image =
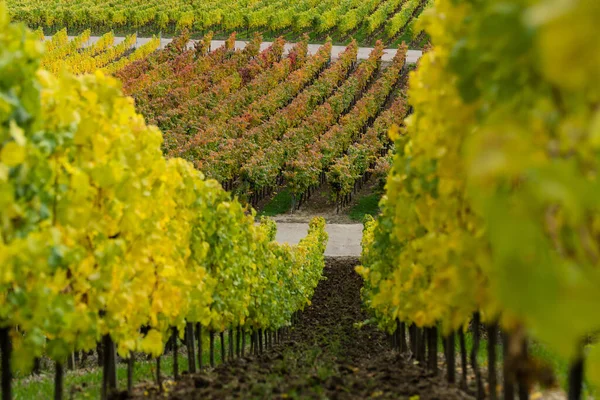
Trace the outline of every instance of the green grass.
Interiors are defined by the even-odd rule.
[[[102,368],[88,368],[65,372],[64,383],[64,399],[100,399],[102,380]],[[53,398],[54,390],[54,373],[50,371],[42,371],[41,376],[15,379],[13,386],[13,400],[49,399]],[[149,381],[155,382],[156,372],[156,359],[147,361],[136,361],[134,369],[133,381],[134,385]],[[161,357],[161,374],[165,380],[173,378],[173,358],[172,353]],[[117,364],[118,390],[124,390],[127,386],[127,364]],[[203,366],[209,366],[209,341],[208,336],[203,338]],[[219,335],[215,335],[215,361],[217,365],[221,363],[221,351]],[[180,373],[188,370],[188,363],[186,355],[178,354],[178,361]],[[226,351],[228,351],[229,337],[226,333],[225,338]],[[246,341],[246,352],[249,351],[250,341],[249,336]]]
[[[382,196],[382,192],[376,192],[360,198],[355,206],[353,206],[349,212],[349,216],[352,220],[362,222],[365,216],[368,215],[376,216],[379,212],[379,202]]]
[[[100,397],[102,378],[102,370],[99,368],[93,368],[66,372],[64,380],[65,388],[65,398],[82,399],[96,399]],[[44,373],[38,378],[23,379],[16,382],[14,390],[14,400],[41,398],[45,399],[52,398],[54,391],[54,377],[52,373]],[[156,372],[156,361],[151,361],[137,362],[134,369],[134,384],[149,380],[153,380]],[[117,364],[118,389],[122,389],[126,388],[127,382],[127,367],[123,364]],[[161,357],[161,370],[165,376],[172,376],[173,368],[173,358],[169,356]],[[179,355],[179,362],[180,366],[187,368],[187,359]]]
[[[286,188],[279,192],[272,198],[270,202],[266,204],[264,208],[258,213],[258,216],[274,216],[278,215],[283,214],[289,211],[291,206],[292,198],[290,191]]]

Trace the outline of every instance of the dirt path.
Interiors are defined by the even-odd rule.
[[[420,400],[431,399],[471,399],[467,395],[413,364],[405,362],[403,358],[391,351],[384,335],[371,326],[356,329],[355,324],[368,318],[361,308],[360,290],[362,281],[352,268],[359,262],[356,258],[329,258],[325,272],[326,279],[321,282],[313,298],[313,304],[300,315],[298,323],[293,327],[284,343],[256,358],[243,358],[197,375],[187,376],[162,396],[149,387],[138,387],[135,398],[156,399],[160,398],[177,399],[281,399],[285,398],[310,399],[408,399],[418,395]]]

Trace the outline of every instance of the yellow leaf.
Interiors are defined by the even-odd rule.
[[[152,329],[148,333],[141,342],[140,346],[140,350],[146,353],[150,354],[155,357],[157,357],[161,355],[163,351],[163,344],[162,337],[161,333],[156,330]]]
[[[400,138],[400,131],[399,127],[395,124],[389,129],[388,134],[389,138],[394,142]]]
[[[26,154],[25,147],[21,146],[15,142],[8,142],[2,149],[0,156],[0,161],[10,167],[13,167],[23,162],[25,158]]]
[[[23,129],[16,124],[15,121],[11,121],[10,126],[10,133],[12,137],[18,145],[23,146],[25,146],[26,142],[26,138]]]

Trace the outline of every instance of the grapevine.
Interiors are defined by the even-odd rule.
[[[527,333],[575,365],[580,365],[583,356],[582,343],[588,343],[587,377],[598,385],[600,360],[597,343],[584,339],[600,328],[595,307],[600,304],[596,229],[598,214],[595,185],[597,169],[595,153],[598,116],[597,98],[600,60],[595,56],[573,65],[566,62],[574,49],[584,49],[598,55],[598,43],[587,40],[600,13],[595,1],[580,1],[558,10],[550,0],[531,3],[492,1],[478,4],[436,0],[423,20],[425,30],[431,35],[433,48],[421,60],[418,71],[411,74],[409,101],[415,113],[405,120],[406,129],[390,131],[397,150],[387,182],[387,193],[382,202],[382,216],[366,225],[362,267],[358,268],[365,280],[364,299],[383,328],[393,331],[399,321],[423,327],[441,325],[445,334],[464,329],[472,317],[492,325],[497,322],[514,338]],[[405,17],[398,16],[399,26]],[[582,383],[570,382],[575,388]]]
[[[34,358],[44,353],[61,364],[72,351],[92,348],[104,336],[116,343],[120,355],[127,358],[133,350],[159,356],[173,326],[183,332],[186,323],[197,322],[217,332],[233,325],[265,329],[276,329],[290,324],[292,314],[306,307],[320,278],[324,263],[323,254],[327,239],[322,218],[313,220],[306,238],[295,247],[273,243],[273,226],[266,222],[259,226],[254,224],[254,213],[226,192],[215,180],[208,180],[188,162],[177,158],[166,160],[161,151],[162,134],[157,128],[148,126],[134,108],[132,99],[124,96],[117,81],[98,70],[93,75],[76,76],[64,71],[56,75],[42,69],[44,45],[22,25],[9,23],[4,7],[0,4],[0,59],[12,61],[0,63],[4,92],[13,94],[10,102],[0,99],[0,189],[2,193],[0,257],[3,266],[0,281],[0,328],[10,330],[15,353],[13,369],[23,371],[30,369]],[[269,274],[281,279],[262,279]]]

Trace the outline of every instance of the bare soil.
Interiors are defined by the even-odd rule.
[[[391,350],[385,335],[369,324],[359,328],[354,324],[367,320],[368,316],[361,307],[360,291],[362,284],[361,278],[353,271],[359,259],[350,257],[328,258],[324,273],[325,277],[316,290],[311,306],[301,313],[298,321],[281,344],[257,357],[245,357],[195,375],[188,375],[161,395],[153,385],[139,386],[134,392],[133,398],[158,399],[281,399],[287,398],[310,399],[408,399],[417,395],[420,400],[431,399],[472,399],[469,395],[449,385],[442,379],[407,361],[397,353]]]

